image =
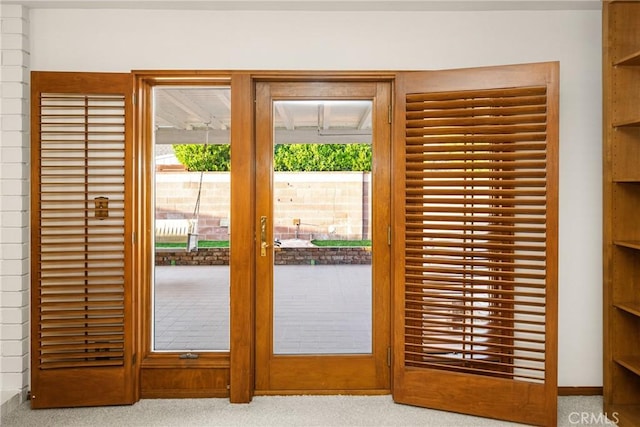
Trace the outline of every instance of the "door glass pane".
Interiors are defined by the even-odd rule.
[[[230,208],[230,88],[221,86],[197,87],[182,86],[178,87],[157,87],[154,92],[154,117],[155,183],[154,190],[155,258],[153,264],[153,351],[229,351],[229,240]]]
[[[274,287],[273,354],[363,354],[372,353],[371,185],[371,101],[279,101],[274,103],[274,128],[273,233],[275,241],[274,256]]]

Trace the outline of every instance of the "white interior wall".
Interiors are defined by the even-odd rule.
[[[99,10],[32,9],[31,14],[31,65],[33,70],[108,71],[129,71],[133,69],[257,69],[293,70],[383,70],[438,69],[559,60],[561,69],[560,106],[560,139],[559,386],[602,386],[602,346],[601,129],[601,12],[597,10],[537,11],[411,12],[335,12]]]

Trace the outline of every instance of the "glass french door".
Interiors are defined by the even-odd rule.
[[[388,119],[391,89],[384,83],[257,83],[256,134],[256,389],[256,393],[317,393],[389,391],[390,300],[389,267],[389,150],[390,127]]]

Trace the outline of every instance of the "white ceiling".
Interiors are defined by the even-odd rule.
[[[154,92],[154,110],[155,140],[156,144],[202,143],[230,143],[231,113],[230,89],[226,87],[182,87],[157,87]],[[364,100],[327,101],[319,100],[307,100],[303,101],[278,101],[274,103],[273,115],[275,143],[363,143],[371,141],[372,116],[372,102]]]
[[[341,11],[451,11],[474,10],[601,10],[601,0],[346,0],[342,1],[336,0],[134,0],[3,0],[2,4],[19,4],[34,8],[67,8],[90,9],[164,9],[187,10],[276,10]]]

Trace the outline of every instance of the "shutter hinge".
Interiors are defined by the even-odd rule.
[[[391,228],[392,227],[388,226],[387,238],[388,242],[388,246],[391,246]]]
[[[388,123],[391,124],[392,122],[392,107],[390,104],[388,107]]]
[[[137,354],[133,354],[132,359],[132,365],[135,365],[137,361]]]
[[[132,244],[134,244],[134,246],[137,242],[137,236],[136,232],[133,232],[132,235]]]
[[[132,104],[135,105],[137,104],[137,98],[136,93],[133,93],[132,96]]]
[[[391,357],[392,359],[391,347],[388,347],[387,350],[387,366],[390,367],[391,367]]]

